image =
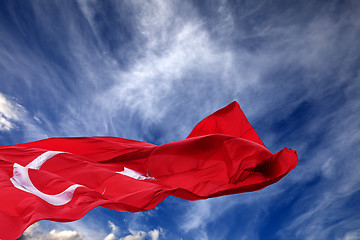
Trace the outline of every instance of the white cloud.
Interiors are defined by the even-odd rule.
[[[156,229],[155,229],[151,231],[147,234],[151,237],[151,240],[157,240],[159,239],[160,231]]]
[[[108,222],[108,223],[111,229],[111,233],[110,233],[103,239],[106,240],[115,240],[116,238],[115,234],[119,231],[118,225],[117,227],[113,222],[109,221]]]
[[[108,222],[108,223],[112,231],[112,233],[117,233],[119,229],[118,228],[113,222],[109,221]]]
[[[52,230],[48,235],[43,237],[43,239],[64,240],[78,240],[82,239],[82,234],[78,232],[74,231],[64,230],[65,231],[60,231]]]
[[[176,86],[186,84],[183,79],[191,76],[192,72],[199,76],[191,82],[192,87],[187,88],[191,92],[193,88],[200,89],[209,85],[211,76],[226,73],[228,65],[232,65],[232,53],[227,50],[217,48],[213,43],[201,20],[196,16],[196,12],[185,2],[175,6],[172,2],[163,1],[141,2],[133,2],[129,7],[136,8],[136,28],[140,38],[145,40],[140,47],[142,55],[133,57],[131,66],[124,71],[115,71],[112,77],[115,81],[113,87],[107,91],[98,94],[96,100],[104,107],[108,107],[107,111],[114,112],[121,105],[135,111],[139,111],[144,120],[157,122],[168,114],[177,99],[179,87]],[[179,7],[187,10],[186,15],[176,14]],[[222,79],[216,81],[226,80]]]
[[[212,215],[211,200],[201,200],[203,201],[194,202],[194,203],[190,205],[190,207],[186,213],[185,218],[181,227],[185,232],[195,229],[206,226]]]
[[[25,113],[25,108],[19,104],[7,98],[0,91],[0,131],[9,131],[13,129],[16,125],[16,121],[17,123]]]
[[[104,236],[103,229],[99,229],[99,224],[93,224],[93,222],[86,224],[87,228],[83,226],[77,221],[79,223],[68,223],[63,226],[71,226],[73,229],[64,229],[60,230],[56,229],[49,230],[45,230],[45,225],[38,222],[34,224],[27,228],[23,234],[21,239],[28,240],[72,240],[93,239],[116,240],[140,240],[149,239],[154,240],[165,239],[165,234],[162,228],[159,228],[148,231],[137,231],[129,229],[130,234],[126,235],[122,237],[116,237],[119,233],[119,227],[112,222],[108,220],[108,225],[112,231],[104,237],[100,236]],[[88,229],[92,227],[92,230]]]
[[[130,229],[131,230],[129,230],[131,234],[124,237],[119,238],[119,240],[141,240],[145,239],[146,235],[147,235],[146,232],[142,231],[134,231]]]
[[[10,97],[6,96],[0,92],[0,132],[8,132],[15,129],[22,128],[25,138],[34,139],[44,138],[48,137],[44,130],[40,127],[41,121],[38,116],[30,117],[28,112],[22,104],[17,103],[15,99],[10,99]]]
[[[151,240],[157,240],[161,239],[159,237],[161,236],[163,237],[162,239],[164,239],[164,235],[163,231],[160,227],[160,229],[155,229],[148,232],[142,231],[136,231],[129,229],[129,231],[131,234],[124,237],[119,238],[119,240],[141,240],[148,239],[147,237],[151,238]]]
[[[343,239],[341,240],[359,240],[360,238],[360,230],[354,230],[356,231],[347,232]]]
[[[116,237],[114,233],[111,233],[107,235],[104,239],[105,240],[116,240]]]
[[[24,231],[23,235],[25,238],[30,237],[34,235],[38,232],[39,226],[39,222],[37,222],[35,223],[30,226]]]
[[[27,240],[81,240],[83,239],[83,235],[79,232],[70,230],[61,230],[63,231],[51,230],[50,232],[46,233],[42,233],[39,223],[35,223],[26,230],[23,234],[22,239]]]
[[[282,194],[287,188],[286,182],[280,182],[260,191],[249,193],[243,193],[204,200],[189,202],[181,202],[178,204],[182,204],[181,209],[185,209],[182,216],[179,220],[179,225],[180,229],[187,233],[195,234],[200,239],[205,239],[208,234],[208,226],[212,223],[214,223],[227,214],[231,214],[232,210],[246,208],[260,202],[264,207],[271,203],[272,199]],[[247,221],[247,225],[241,225],[246,233],[244,236],[251,236],[251,239],[257,239],[257,235],[253,228],[262,218],[258,217],[263,209],[257,209]],[[217,233],[220,239],[224,238],[223,235],[227,233],[228,229],[223,229],[223,231]]]
[[[69,95],[64,105],[65,111],[60,114],[58,123],[49,123],[50,135],[114,135],[139,139],[144,135],[143,129],[129,129],[129,125],[133,124],[132,117],[146,125],[158,123],[165,118],[172,118],[174,107],[181,99],[181,89],[192,96],[196,102],[202,102],[205,96],[202,89],[217,84],[212,89],[213,93],[217,95],[229,88],[228,81],[233,82],[237,77],[232,77],[233,55],[231,49],[223,49],[215,44],[211,39],[201,19],[192,5],[186,2],[179,4],[174,2],[160,1],[145,2],[139,1],[123,2],[125,6],[135,13],[128,25],[132,27],[134,36],[131,49],[139,49],[126,56],[128,65],[125,69],[118,62],[119,58],[123,58],[121,46],[114,49],[111,53],[107,52],[104,40],[98,37],[102,29],[102,22],[94,19],[98,10],[96,1],[78,1],[79,6],[99,45],[95,45],[88,39],[93,37],[86,28],[78,25],[79,21],[72,16],[62,16],[70,27],[66,29],[70,42],[62,42],[71,56],[74,76],[71,76],[72,82],[81,82],[81,88],[76,91],[83,94],[75,99]],[[61,78],[65,73],[44,59],[29,54],[29,56],[22,56],[21,59],[30,58],[31,62],[38,63],[28,68],[40,75],[38,82],[51,89],[57,88],[58,92],[51,90],[51,99],[57,102],[62,102],[64,98],[64,88],[54,83],[62,82]],[[189,104],[188,113],[191,118],[185,118],[183,122],[179,122],[170,136],[164,136],[165,140],[176,139],[180,134],[183,138],[190,131],[187,121],[192,120],[192,108],[196,108],[194,104]],[[40,22],[47,23],[51,21],[41,7],[34,6]],[[114,11],[121,15],[123,10],[115,3]],[[22,76],[29,86],[33,86],[27,76]],[[215,109],[207,103],[203,106],[211,111]],[[46,71],[36,66],[46,66]],[[187,114],[187,111],[177,111],[181,114]],[[46,117],[40,118],[42,122],[46,122]],[[232,84],[230,88],[234,88],[239,84]],[[210,105],[214,105],[218,101],[212,101]],[[179,14],[178,8],[184,10]],[[215,75],[222,78],[214,79]],[[194,121],[200,120],[194,116]],[[217,105],[223,105],[223,101]],[[60,4],[59,8],[65,7]]]

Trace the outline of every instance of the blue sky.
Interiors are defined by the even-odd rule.
[[[360,1],[288,1],[284,0],[264,1],[84,1],[37,1],[3,0],[0,4],[0,145],[14,144],[57,136],[116,136],[161,144],[185,138],[198,121],[234,100],[238,102],[267,147],[274,153],[287,146],[298,151],[299,164],[291,173],[279,182],[261,191],[192,202],[170,197],[153,210],[139,213],[123,213],[101,208],[94,209],[82,219],[71,223],[39,222],[28,229],[21,239],[128,239],[252,239],[322,239],[351,240],[360,239],[360,120]]]

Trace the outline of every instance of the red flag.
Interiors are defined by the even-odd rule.
[[[0,238],[5,240],[18,238],[26,228],[35,222],[44,219],[59,221],[72,221],[80,218],[93,208],[101,206],[120,211],[134,212],[152,209],[168,196],[171,195],[190,200],[196,200],[225,195],[258,190],[278,181],[296,166],[298,160],[295,151],[286,148],[274,154],[267,150],[239,107],[238,103],[234,102],[204,119],[197,125],[186,139],[157,146],[149,143],[112,137],[52,138],[23,144],[0,147]]]

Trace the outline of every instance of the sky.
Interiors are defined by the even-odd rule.
[[[233,101],[237,101],[268,149],[274,153],[286,147],[296,150],[299,158],[298,166],[279,182],[260,191],[233,195],[198,201],[188,201],[169,196],[153,210],[136,213],[125,213],[97,207],[80,220],[70,223],[59,223],[43,220],[28,228],[20,240],[73,240],[86,239],[93,240],[226,239],[252,240],[263,239],[316,239],[353,240],[360,239],[360,46],[360,2],[356,0],[328,1],[251,0],[227,1],[150,0],[114,1],[76,0],[33,1],[3,0],[0,4],[0,145],[4,146],[53,137],[88,136],[114,136],[161,144],[184,139],[201,119]]]

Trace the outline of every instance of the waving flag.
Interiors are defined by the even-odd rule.
[[[134,212],[152,209],[165,198],[170,195],[190,200],[204,199],[224,195],[258,190],[278,181],[296,166],[298,160],[295,151],[286,148],[274,154],[267,150],[235,101],[204,119],[195,127],[186,139],[157,146],[149,143],[113,137],[52,138],[23,144],[0,147],[0,239],[16,239],[30,225],[39,220],[46,219],[57,221],[72,221],[80,218],[93,208],[100,206],[120,211]]]

